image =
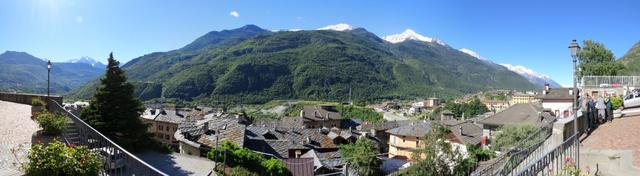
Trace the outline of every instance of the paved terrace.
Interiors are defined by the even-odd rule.
[[[0,101],[0,176],[9,175],[21,175],[20,168],[20,163],[23,163],[26,159],[27,152],[31,146],[32,140],[32,135],[34,135],[38,129],[38,126],[36,122],[30,119],[31,113],[31,106],[3,101]]]
[[[640,173],[640,116],[626,116],[622,118],[617,118],[610,122],[601,125],[590,135],[582,138],[581,155],[581,167],[585,167],[589,166],[591,171],[595,171],[595,164],[599,164],[599,169],[603,175],[625,175],[633,173]]]

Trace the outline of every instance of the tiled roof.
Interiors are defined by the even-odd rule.
[[[336,149],[337,147],[329,137],[323,134],[317,129],[290,128],[257,126],[252,125],[246,127],[246,135],[247,139],[245,142],[245,147],[255,151],[273,154],[275,156],[282,158],[288,158],[289,154],[289,149]],[[264,134],[274,135],[276,139],[267,139]]]
[[[396,128],[391,129],[386,131],[386,132],[394,135],[403,136],[407,136],[422,137],[426,135],[431,129],[431,125],[430,122],[417,121],[413,121],[412,123],[402,125]]]
[[[327,118],[332,119],[340,119],[342,118],[340,113],[335,110],[335,107],[331,106],[311,105],[305,105],[303,108],[303,116],[305,119],[314,120],[322,120]]]
[[[480,126],[475,124],[470,121],[466,121],[449,127],[449,130],[459,139],[466,144],[471,144],[475,145],[480,144],[483,130]],[[459,132],[462,127],[462,133]]]
[[[549,99],[568,100],[572,100],[573,98],[569,91],[573,89],[574,88],[549,88],[549,92],[548,90],[546,93],[545,95],[544,92],[536,96],[536,98],[546,100],[544,99]]]
[[[546,124],[556,119],[547,112],[543,112],[543,108],[539,104],[535,103],[528,103],[526,104],[518,104],[514,105],[509,108],[498,113],[494,115],[479,121],[478,123],[492,125],[498,125],[515,124],[528,123],[534,125]],[[540,116],[543,116],[542,122]]]
[[[293,176],[313,176],[314,174],[314,162],[313,158],[292,158],[288,159],[283,159],[283,161],[288,170],[292,173]]]
[[[164,110],[164,112],[161,110],[160,114],[155,118],[155,121],[158,121],[171,123],[178,124],[185,121],[185,116],[184,112],[177,111],[173,110]]]
[[[227,118],[225,119],[213,119],[208,122],[208,131],[198,139],[198,143],[206,145],[210,147],[215,147],[216,143],[222,143],[222,141],[227,140],[239,146],[243,146],[244,142],[245,130],[245,125],[239,123],[237,119],[233,118]]]

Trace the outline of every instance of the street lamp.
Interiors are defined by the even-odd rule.
[[[48,106],[49,101],[50,91],[50,74],[52,66],[52,64],[50,60],[48,60],[47,65],[48,74],[47,81],[47,92],[46,103]]]
[[[578,93],[576,84],[578,83],[576,82],[577,76],[577,71],[576,73],[578,53],[580,51],[580,47],[576,40],[574,38],[570,44],[569,48],[573,62],[573,111],[574,123],[573,121],[575,139],[574,139],[576,143],[576,165],[579,169],[579,138],[577,130],[577,125],[578,121],[577,116],[577,108],[578,110],[577,101]],[[584,119],[584,115],[583,113],[583,117]]]

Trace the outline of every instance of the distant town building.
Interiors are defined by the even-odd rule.
[[[484,99],[480,101],[486,106],[489,111],[498,112],[499,112],[506,109],[510,107],[510,102],[507,100],[486,100]]]
[[[207,152],[214,148],[226,140],[230,141],[240,147],[244,147],[245,129],[245,124],[240,123],[238,118],[227,116],[221,116],[217,117],[209,116],[202,120],[185,122],[180,124],[174,135],[179,142],[179,149],[180,153],[190,155],[206,157]]]
[[[520,104],[524,104],[531,103],[535,101],[536,101],[536,95],[534,94],[530,94],[518,92],[517,92],[512,95],[510,102],[511,105]]]
[[[431,108],[440,106],[441,102],[440,99],[436,98],[428,98],[423,101],[424,102],[424,106],[427,107]]]

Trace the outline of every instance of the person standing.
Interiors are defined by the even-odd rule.
[[[590,126],[590,121],[588,111],[588,102],[590,98],[589,97],[588,93],[585,93],[583,97],[582,95],[579,99],[579,109],[582,113],[582,117],[584,122],[583,131],[583,132],[587,132],[589,130]]]
[[[605,99],[606,113],[606,120],[610,122],[611,122],[613,118],[612,107],[611,99],[610,95],[607,95]]]
[[[603,123],[605,116],[606,112],[605,114],[606,107],[604,99],[602,96],[598,96],[597,100],[596,101],[597,116],[598,120],[599,123]]]
[[[596,125],[595,121],[596,119],[596,115],[595,102],[594,97],[589,97],[587,101],[588,113],[587,113],[588,115],[589,127],[591,130],[595,129]]]

